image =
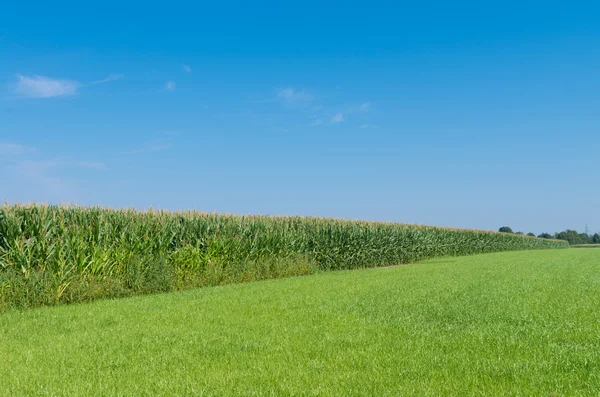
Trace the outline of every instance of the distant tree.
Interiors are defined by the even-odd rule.
[[[538,235],[538,238],[552,239],[555,236],[553,236],[548,233],[540,233],[542,234]]]
[[[588,234],[584,233],[579,233],[574,230],[566,229],[568,230],[558,233],[556,233],[555,238],[557,239],[564,240],[568,241],[570,245],[585,244],[589,244],[592,242],[592,238]]]
[[[521,235],[524,235],[524,233],[520,231],[518,231],[513,234]]]
[[[600,244],[600,234],[596,233],[592,236],[592,243],[595,244]]]
[[[528,235],[526,236],[535,237],[536,237],[534,233],[530,232],[526,234]]]
[[[573,230],[568,229],[565,231],[556,233],[554,238],[561,240],[565,240],[569,242],[569,244],[574,245],[572,244],[577,244],[579,240],[579,237],[577,232]]]
[[[581,244],[591,244],[592,242],[592,238],[589,234],[585,233],[580,233],[580,238]]]
[[[504,226],[499,229],[499,232],[506,233],[510,233],[512,234],[513,232],[511,228],[507,226]]]

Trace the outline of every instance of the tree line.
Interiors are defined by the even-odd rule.
[[[568,229],[562,232],[557,232],[553,234],[546,233],[542,233],[536,237],[539,238],[546,238],[553,239],[564,240],[568,241],[570,245],[585,244],[600,244],[600,234],[598,233],[591,235],[587,233],[580,233],[575,230]],[[524,235],[524,232],[514,232],[509,226],[504,226],[499,229],[499,232],[507,233]],[[535,237],[535,233],[527,233],[527,236]]]

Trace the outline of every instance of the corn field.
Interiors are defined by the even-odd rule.
[[[188,212],[117,210],[95,207],[36,205],[5,205],[0,210],[0,309],[8,307],[25,307],[174,290],[191,287],[305,274],[323,270],[350,269],[402,264],[428,258],[513,250],[555,248],[567,248],[567,242],[493,232],[398,224],[301,217],[238,216]]]

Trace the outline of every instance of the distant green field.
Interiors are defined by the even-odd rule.
[[[574,245],[570,247],[577,248],[600,248],[600,244],[578,244],[580,245]]]
[[[418,264],[385,268],[327,272],[309,276],[205,288],[181,292],[18,311],[0,313],[0,396],[51,396],[296,395],[415,395],[449,395],[597,396],[600,388],[600,250],[581,249],[511,252],[429,260]]]

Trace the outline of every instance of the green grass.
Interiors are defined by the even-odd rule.
[[[309,276],[205,288],[180,292],[19,311],[13,310],[0,314],[0,395],[147,396],[170,395],[445,395],[597,396],[600,388],[600,250],[580,249],[513,252],[438,259],[406,266],[321,273]]]
[[[568,242],[485,231],[441,228],[427,226],[299,217],[239,216],[184,212],[117,210],[95,207],[80,207],[0,205],[0,310],[12,307],[29,307],[88,301],[100,298],[126,296],[178,290],[196,287],[308,274],[323,270],[341,270],[402,264],[435,257],[467,255],[481,253],[531,249],[568,248]]]
[[[575,245],[570,246],[573,248],[600,248],[600,244],[579,244]]]

